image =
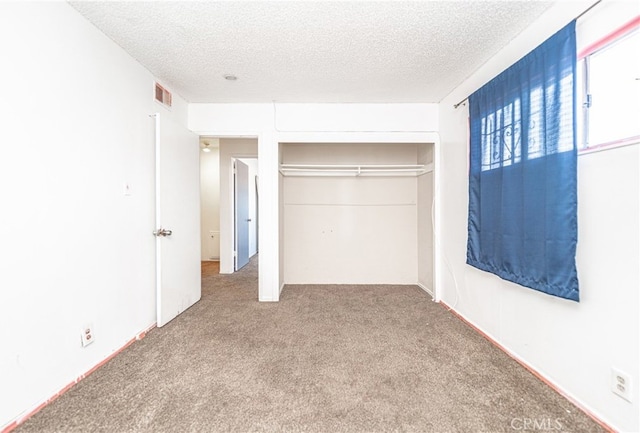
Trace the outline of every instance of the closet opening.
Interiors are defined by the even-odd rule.
[[[282,276],[284,284],[395,284],[418,285],[433,297],[434,283],[434,143],[280,143],[280,219]]]

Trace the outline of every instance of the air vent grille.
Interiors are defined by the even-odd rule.
[[[171,107],[172,103],[172,97],[171,93],[158,83],[155,83],[155,100],[164,105],[168,107]]]

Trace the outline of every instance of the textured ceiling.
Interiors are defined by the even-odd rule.
[[[167,87],[192,102],[438,102],[528,25],[553,3],[548,1],[476,1],[469,1],[295,2],[266,1],[256,2],[71,2],[72,6],[148,69]],[[237,75],[237,81],[228,81],[223,78],[225,74]]]

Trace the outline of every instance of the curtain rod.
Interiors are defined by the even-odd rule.
[[[589,12],[596,6],[602,2],[602,0],[597,0],[590,6],[573,19],[577,20],[579,19]],[[457,103],[453,105],[453,108],[456,109],[461,105],[468,101],[469,96],[468,96],[463,99]]]

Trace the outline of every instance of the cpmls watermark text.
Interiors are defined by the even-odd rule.
[[[560,431],[563,429],[562,418],[513,418],[510,424],[511,428],[517,431]]]

